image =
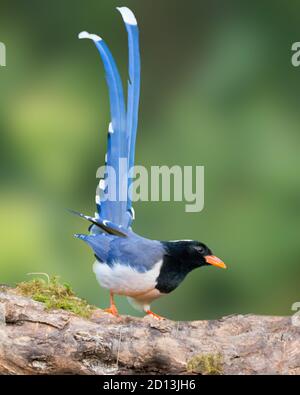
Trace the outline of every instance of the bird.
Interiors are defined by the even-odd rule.
[[[116,8],[120,13],[126,28],[128,37],[128,63],[129,73],[126,106],[124,98],[123,85],[117,65],[109,48],[105,42],[100,36],[83,31],[78,35],[79,39],[91,39],[98,50],[104,66],[109,95],[111,120],[108,130],[107,152],[105,160],[106,171],[97,188],[96,195],[96,212],[94,216],[89,216],[75,211],[71,211],[91,223],[88,234],[75,234],[75,237],[85,242],[93,251],[96,261],[92,267],[99,285],[109,290],[110,294],[110,307],[104,310],[115,316],[120,315],[113,296],[118,295],[126,296],[133,307],[156,319],[164,319],[151,310],[151,303],[157,299],[174,291],[192,270],[205,266],[213,266],[226,269],[225,263],[213,254],[212,250],[203,242],[192,240],[160,241],[143,237],[133,231],[132,226],[135,217],[130,190],[133,179],[129,171],[134,165],[136,139],[138,124],[141,72],[141,64],[139,42],[139,30],[136,18],[133,12],[127,7]],[[117,179],[115,187],[117,193],[114,199],[107,197],[108,190],[113,181]],[[126,164],[125,169],[120,170],[119,163],[120,159],[125,159]],[[110,168],[115,170],[115,178],[111,176]],[[120,191],[126,191],[120,199]]]

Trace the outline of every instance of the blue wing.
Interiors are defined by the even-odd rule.
[[[111,235],[102,234],[92,235],[77,235],[75,236],[87,243],[93,250],[95,255],[100,262],[103,262],[112,267],[116,264],[120,264],[125,266],[129,266],[134,270],[141,273],[144,273],[150,270],[158,262],[162,260],[165,252],[163,245],[160,242],[143,238],[137,235],[132,232],[128,238],[122,238]]]
[[[139,35],[136,20],[132,12],[126,6],[118,9],[121,13],[128,33],[129,59],[129,74],[127,114],[125,108],[122,83],[118,69],[113,57],[109,49],[103,40],[99,36],[85,32],[79,33],[79,38],[88,38],[93,40],[101,56],[104,66],[109,93],[111,113],[111,123],[109,127],[106,163],[106,169],[104,177],[100,182],[96,194],[97,216],[103,220],[107,220],[124,228],[130,228],[134,216],[129,189],[132,181],[129,177],[129,169],[134,166],[134,156],[138,118],[138,112],[140,89],[140,72]]]

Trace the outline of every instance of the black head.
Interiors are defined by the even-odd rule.
[[[165,252],[163,259],[163,264],[157,282],[156,288],[163,293],[168,293],[172,291],[181,283],[188,273],[197,268],[208,265],[216,266],[222,268],[226,268],[226,265],[218,258],[213,255],[211,250],[204,244],[197,241],[188,241],[183,240],[179,241],[162,242]]]
[[[175,257],[180,261],[186,266],[189,266],[194,269],[195,268],[210,265],[226,269],[226,265],[218,257],[214,256],[210,248],[203,243],[197,241],[184,240],[180,241],[173,241],[165,243],[170,254]]]

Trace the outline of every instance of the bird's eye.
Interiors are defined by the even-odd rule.
[[[194,248],[198,251],[196,252],[198,252],[203,255],[205,254],[206,250],[203,246],[198,246]]]

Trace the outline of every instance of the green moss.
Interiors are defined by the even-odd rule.
[[[223,360],[222,356],[219,352],[218,354],[202,354],[196,355],[190,359],[187,363],[187,371],[192,373],[196,373],[204,375],[221,375],[223,371]]]
[[[57,276],[53,276],[47,281],[39,278],[26,282],[19,283],[16,288],[16,292],[22,295],[30,297],[36,301],[44,303],[47,309],[60,309],[70,311],[79,316],[86,318],[90,317],[94,307],[89,305],[86,301],[81,299],[76,296],[71,288],[68,284],[61,284]]]

